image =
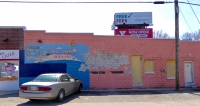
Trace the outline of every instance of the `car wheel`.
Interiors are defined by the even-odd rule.
[[[82,87],[81,85],[80,85],[77,91],[77,93],[81,93]]]
[[[65,93],[63,89],[62,88],[59,92],[56,100],[59,102],[63,101],[64,97],[65,97]]]

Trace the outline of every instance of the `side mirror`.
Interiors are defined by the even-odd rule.
[[[75,80],[78,80],[78,78],[75,78]]]

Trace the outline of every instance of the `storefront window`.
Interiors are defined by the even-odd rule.
[[[19,66],[18,61],[0,61],[0,81],[13,81],[18,80],[18,76]]]

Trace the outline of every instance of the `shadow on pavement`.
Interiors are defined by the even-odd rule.
[[[200,89],[198,88],[196,89],[192,89],[191,92],[188,93],[198,96],[200,96]],[[198,94],[197,95],[197,93],[198,93]]]
[[[20,104],[16,105],[19,106],[56,106],[64,104],[69,102],[77,98],[79,98],[80,95],[78,94],[74,94],[67,96],[62,102],[58,102],[54,100],[46,101],[44,100],[30,101]]]
[[[123,91],[125,90],[121,91],[105,91],[107,90],[103,91],[82,91],[82,93],[80,94],[73,94],[68,96],[63,100],[65,101],[59,102],[54,101],[56,100],[48,101],[30,101],[20,104],[16,105],[19,106],[26,106],[30,105],[32,106],[39,105],[43,106],[47,105],[49,106],[62,105],[71,101],[76,100],[74,99],[79,99],[81,95],[82,96],[86,97],[89,96],[101,96],[118,95],[134,95],[132,96],[137,95],[155,95],[166,94],[170,94],[177,93],[175,94],[181,93],[179,94],[183,93],[187,93],[196,95],[200,96],[200,94],[196,94],[196,93],[200,93],[200,89],[195,89],[197,90],[178,90],[180,91],[172,90],[135,90]]]

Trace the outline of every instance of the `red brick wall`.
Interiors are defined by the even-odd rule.
[[[105,71],[105,74],[90,74],[90,87],[95,89],[120,88],[138,88],[138,87],[133,87],[132,82],[132,75],[125,71],[124,67],[131,67],[131,56],[138,55],[142,55],[142,66],[143,86],[140,86],[139,88],[157,88],[164,87],[168,88],[171,87],[175,87],[175,79],[167,79],[167,73],[159,71],[163,68],[167,69],[166,68],[166,64],[167,60],[171,59],[175,60],[175,39],[138,39],[137,37],[127,36],[95,36],[89,33],[82,34],[68,33],[46,33],[43,31],[25,31],[25,43],[24,41],[25,46],[29,44],[37,44],[39,39],[41,39],[43,44],[69,44],[73,41],[76,44],[87,44],[90,48],[90,53],[94,54],[95,50],[110,53],[120,54],[124,54],[128,55],[129,59],[129,65],[122,65],[117,69],[101,69],[101,71]],[[181,87],[184,87],[184,61],[194,61],[194,79],[197,87],[200,87],[200,72],[199,68],[200,64],[199,65],[200,57],[199,53],[200,51],[200,42],[185,42],[181,41],[180,44],[180,83]],[[154,60],[154,74],[144,74],[144,62],[146,59],[150,59]],[[111,71],[123,71],[125,74],[112,74]],[[98,70],[90,70],[92,73]],[[188,56],[189,53],[192,56]]]
[[[24,28],[22,27],[0,27],[0,50],[23,50],[24,46]],[[7,38],[10,40],[7,42],[2,41],[5,39]]]

